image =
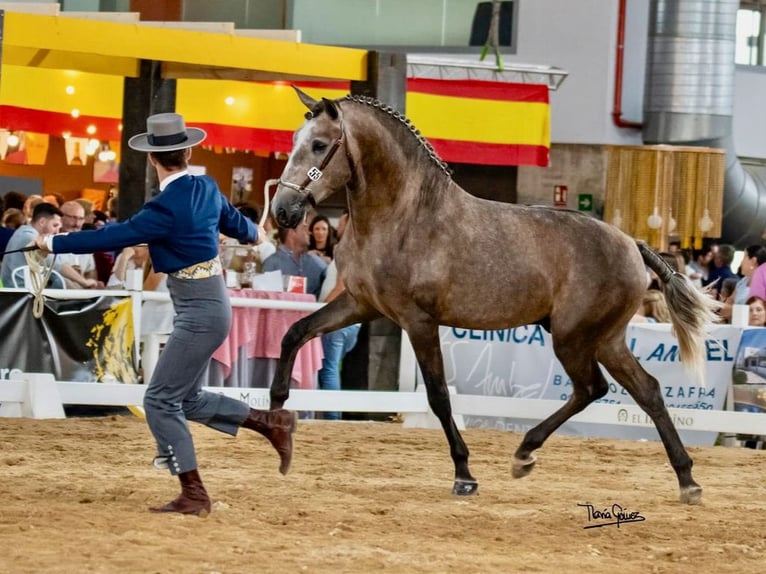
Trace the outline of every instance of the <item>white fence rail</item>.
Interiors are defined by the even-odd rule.
[[[111,383],[56,382],[50,374],[26,373],[19,378],[4,381],[0,386],[0,416],[24,416],[36,418],[60,418],[64,416],[63,405],[129,406],[142,404],[146,386]],[[393,413],[404,413],[406,426],[437,426],[428,406],[425,392],[336,391],[292,390],[285,407],[292,410],[321,412],[326,411]],[[562,405],[562,401],[451,394],[453,413],[458,421],[465,415],[507,417],[536,421],[544,419]],[[669,409],[671,416],[687,430],[766,435],[766,415],[755,413],[690,409]],[[654,426],[636,405],[617,405],[596,403],[572,418],[572,422],[578,422],[646,427]],[[269,405],[269,390],[264,388],[237,388],[207,387],[209,391],[216,392],[244,401],[254,408],[267,409]]]
[[[0,383],[0,416],[22,416],[38,418],[64,417],[63,405],[123,406],[142,405],[145,389],[144,385],[128,385],[116,383],[89,383],[57,381],[49,374],[25,373]],[[286,407],[295,410],[320,412],[328,411],[384,413],[403,413],[408,426],[438,426],[429,408],[425,393],[415,391],[415,361],[408,339],[403,333],[399,392],[292,390]],[[455,419],[462,428],[462,416],[510,417],[533,422],[543,420],[561,406],[561,401],[458,394],[452,393],[451,398]],[[669,409],[676,424],[687,430],[766,435],[766,414],[694,409]],[[584,412],[572,417],[571,422],[577,422],[644,427],[654,426],[636,405],[591,404]],[[46,290],[46,296],[58,299],[82,299],[102,295],[123,295],[132,297],[136,311],[144,300],[169,301],[168,293],[141,291],[137,273],[130,284],[136,287],[126,291]],[[233,297],[231,306],[242,307],[311,311],[321,308],[323,304]],[[262,388],[229,388],[213,387],[209,390],[244,400],[256,408],[269,408],[269,390]],[[136,341],[141,340],[140,324],[135,326]],[[139,324],[140,311],[133,315]],[[143,349],[156,355],[157,349]]]

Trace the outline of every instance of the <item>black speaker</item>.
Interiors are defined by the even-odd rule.
[[[476,7],[471,32],[469,43],[470,46],[483,46],[486,42],[489,31],[492,13],[492,2],[479,2]],[[511,46],[512,38],[512,25],[513,5],[513,1],[501,1],[499,29],[498,34],[499,46]]]

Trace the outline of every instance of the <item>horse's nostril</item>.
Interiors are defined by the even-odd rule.
[[[281,207],[276,210],[276,217],[277,221],[281,224],[283,224],[287,222],[288,216],[286,209],[285,209]]]

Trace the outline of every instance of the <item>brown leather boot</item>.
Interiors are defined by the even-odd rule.
[[[289,470],[292,456],[293,438],[297,423],[296,413],[283,409],[266,411],[251,409],[248,418],[243,422],[242,426],[260,433],[269,440],[280,456],[280,465],[279,470],[284,476]]]
[[[176,512],[176,513],[196,515],[201,517],[205,517],[210,513],[211,507],[211,502],[199,475],[196,469],[178,475],[182,488],[181,494],[174,500],[162,507],[150,507],[148,511],[156,513]]]

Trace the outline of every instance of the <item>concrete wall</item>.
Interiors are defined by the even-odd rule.
[[[535,205],[553,205],[554,186],[563,185],[567,187],[568,195],[567,208],[578,209],[578,196],[582,194],[591,195],[593,199],[592,214],[600,218],[603,207],[606,183],[607,155],[604,146],[593,144],[553,144],[550,151],[550,166],[546,168],[528,167],[518,167],[517,203]]]

